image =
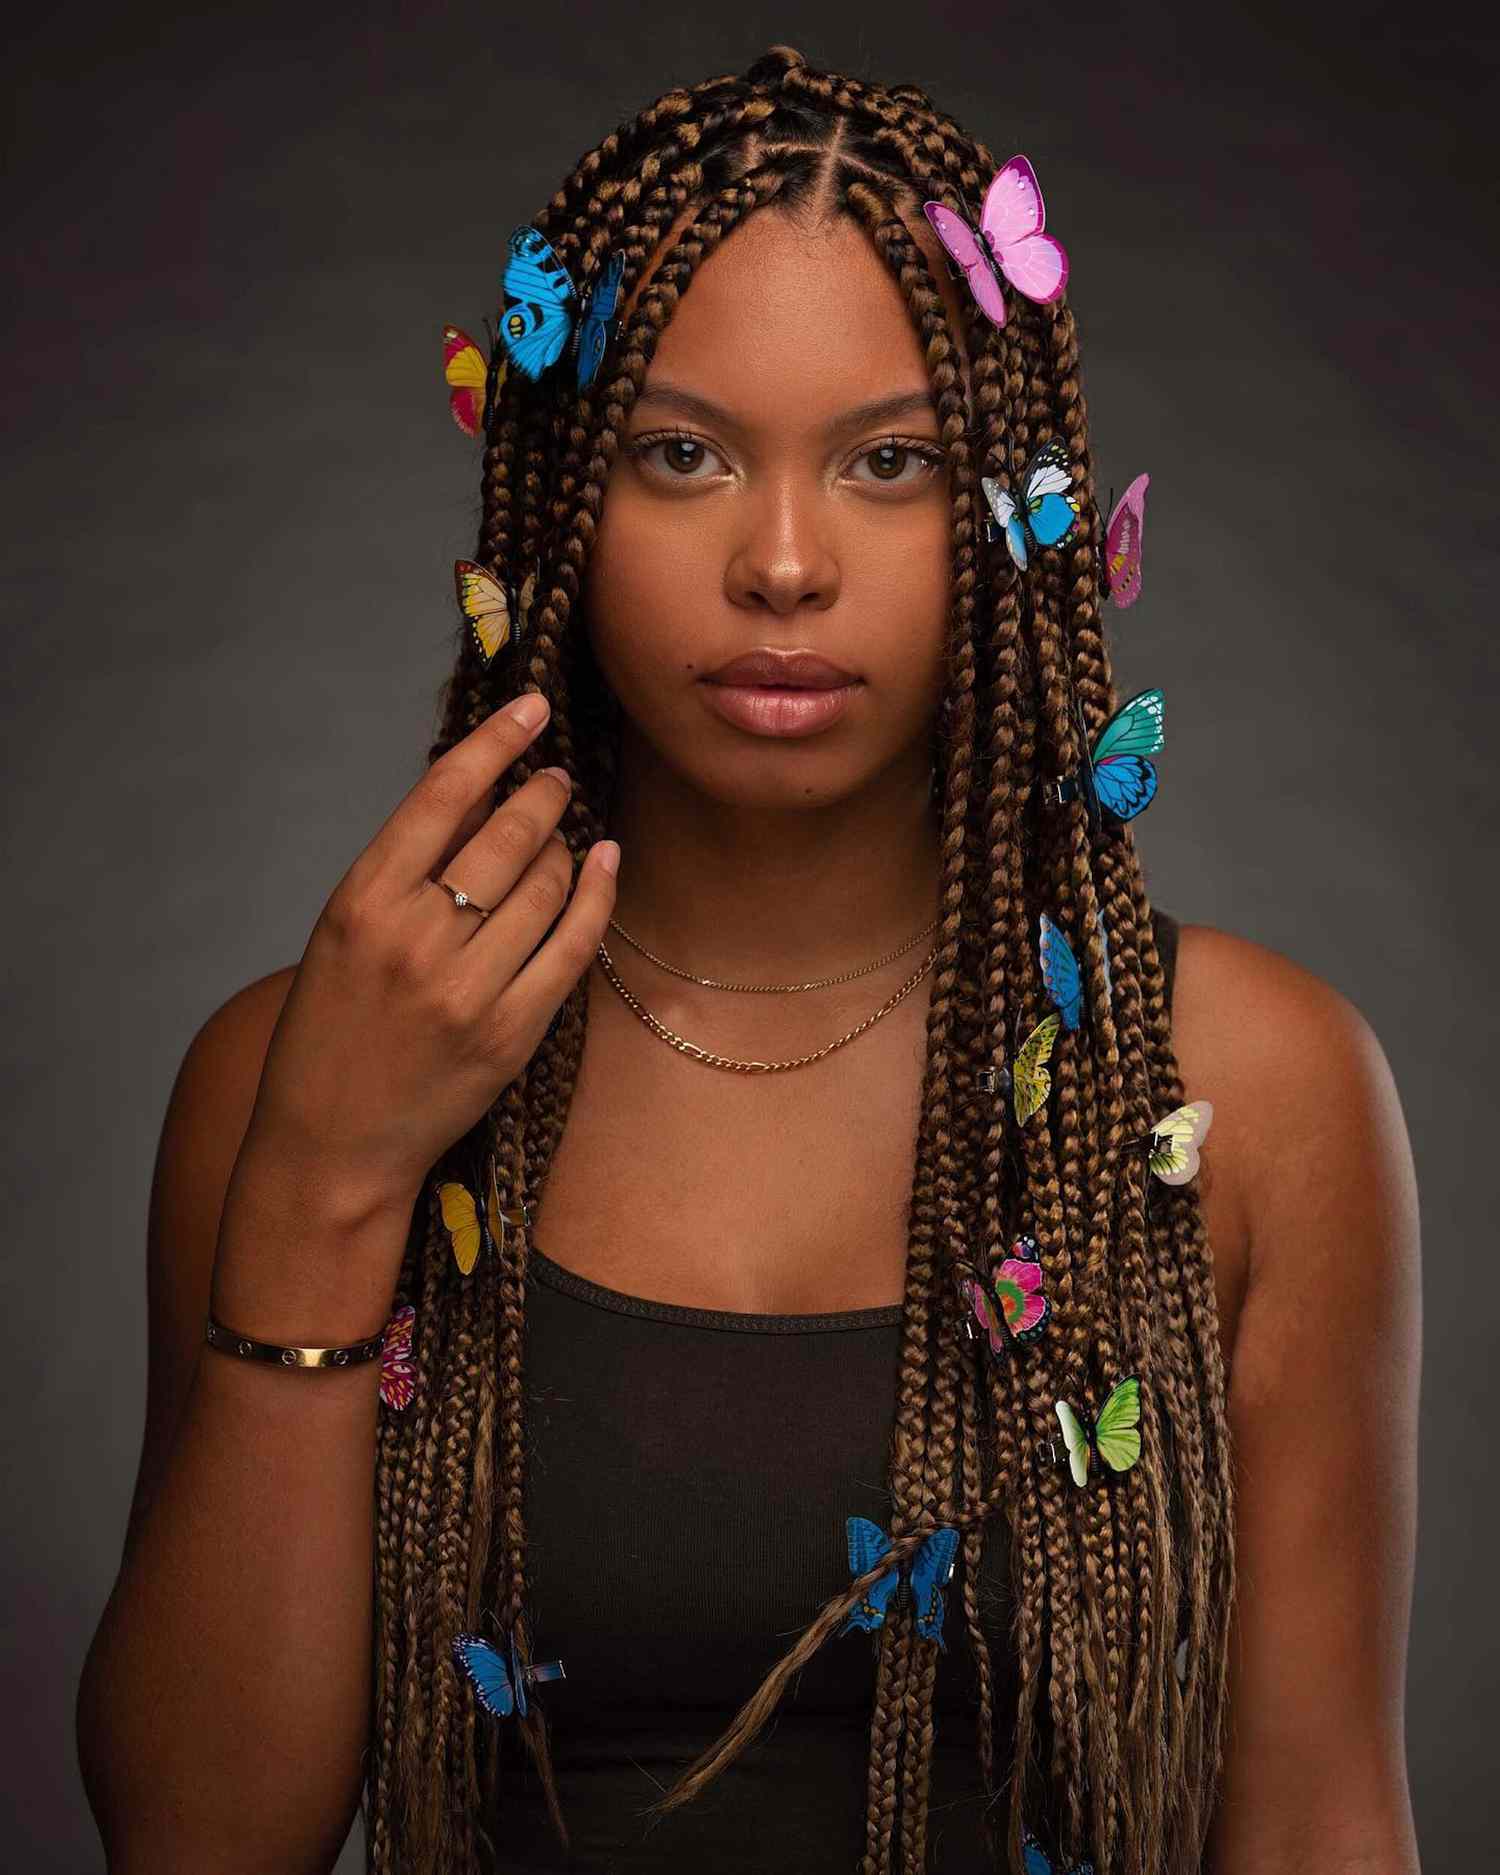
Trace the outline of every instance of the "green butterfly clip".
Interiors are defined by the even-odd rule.
[[[1084,1487],[1095,1455],[1116,1474],[1127,1471],[1137,1463],[1141,1452],[1139,1379],[1132,1375],[1120,1381],[1109,1394],[1095,1419],[1089,1420],[1065,1400],[1057,1400],[1055,1408],[1060,1424],[1075,1485]]]

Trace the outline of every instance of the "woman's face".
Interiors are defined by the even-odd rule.
[[[597,663],[621,706],[622,770],[659,765],[699,792],[735,807],[787,808],[832,802],[907,768],[925,790],[932,720],[941,692],[950,549],[949,489],[923,356],[899,291],[860,229],[842,217],[810,233],[773,208],[751,216],[701,266],[663,334],[613,467],[585,591],[585,614]],[[731,659],[761,648],[812,651],[852,675],[836,718],[811,720],[768,696],[715,694],[708,677]]]

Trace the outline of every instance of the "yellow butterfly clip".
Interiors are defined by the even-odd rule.
[[[483,1248],[497,1255],[503,1249],[505,1224],[530,1223],[529,1207],[505,1209],[500,1206],[493,1159],[488,1166],[488,1191],[485,1211],[481,1211],[467,1186],[457,1181],[446,1181],[438,1185],[438,1195],[444,1224],[449,1233],[454,1258],[462,1274],[470,1275]]]
[[[1045,1104],[1051,1089],[1051,1076],[1045,1065],[1052,1053],[1061,1025],[1060,1014],[1054,1013],[1038,1024],[1017,1053],[1014,1069],[985,1069],[978,1072],[977,1081],[982,1092],[1010,1091],[1017,1124],[1024,1126]]]
[[[470,561],[461,559],[455,562],[455,581],[458,604],[470,628],[473,642],[487,665],[509,638],[514,624],[518,633],[523,629],[534,596],[536,577],[534,570],[527,578],[516,602],[508,586],[484,568]]]

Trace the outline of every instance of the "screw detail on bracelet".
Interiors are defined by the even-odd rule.
[[[358,1364],[379,1358],[383,1348],[384,1330],[369,1339],[340,1347],[312,1347],[290,1346],[262,1342],[241,1334],[216,1321],[210,1313],[205,1322],[205,1341],[222,1352],[243,1358],[260,1360],[290,1368],[308,1369]]]

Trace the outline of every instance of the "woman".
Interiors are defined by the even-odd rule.
[[[776,47],[744,74],[669,93],[586,156],[534,224],[578,289],[623,263],[620,304],[570,302],[581,349],[527,375],[537,313],[517,297],[476,413],[486,433],[479,600],[508,608],[501,649],[466,631],[429,770],[335,889],[299,966],[247,987],[203,1027],[173,1089],[153,1190],[149,1421],[124,1560],[80,1693],[84,1772],[114,1869],[330,1867],[363,1793],[371,1869],[893,1869],[1416,1870],[1400,1719],[1413,1538],[1417,1232],[1410,1150],[1383,1052],[1357,1012],[1324,982],[1246,940],[1152,913],[1128,819],[1096,809],[1087,754],[1117,706],[1102,638],[1105,567],[1074,320],[1060,285],[950,267],[924,201],[972,216],[1000,165],[920,91],[837,78]],[[410,1400],[395,1356],[304,1376],[235,1356],[235,1344],[379,1347],[378,1324],[410,1320]],[[1044,444],[1060,448],[1064,534],[1013,513]]]

